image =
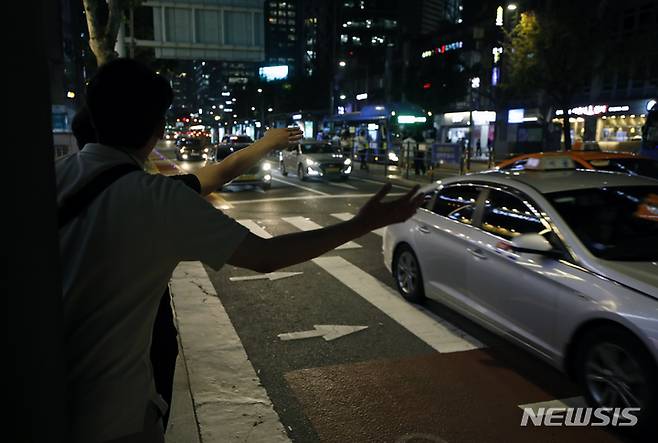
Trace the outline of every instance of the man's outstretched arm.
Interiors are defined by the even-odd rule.
[[[398,199],[388,202],[381,201],[391,188],[388,183],[374,196],[368,201],[355,217],[350,220],[324,228],[279,236],[268,239],[264,239],[252,234],[248,234],[228,262],[229,264],[264,273],[270,272],[315,258],[345,243],[361,236],[373,230],[387,225],[404,221],[411,217],[423,201],[423,194],[416,195],[419,186],[414,187],[411,191]]]
[[[258,140],[249,146],[230,155],[220,162],[206,166],[198,170],[193,174],[197,176],[201,185],[201,195],[207,195],[215,191],[225,184],[237,177],[243,174],[269,153],[276,149],[282,149],[291,143],[295,143],[301,139],[302,135],[302,131],[298,129],[282,128],[275,128],[267,131],[264,137]]]

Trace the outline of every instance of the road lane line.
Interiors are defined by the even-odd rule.
[[[347,221],[354,217],[354,214],[346,212],[342,213],[334,213],[330,214],[331,216],[343,221]],[[373,233],[382,237],[383,237],[385,229],[386,228],[378,228],[378,229],[371,231]]]
[[[431,312],[404,301],[394,290],[343,258],[338,256],[320,257],[311,260],[318,265],[346,286],[422,340],[437,351],[443,353],[472,350],[484,347],[482,343]]]
[[[327,196],[331,194],[320,191],[304,186],[276,177],[272,177],[272,180],[275,181],[282,183],[305,190],[309,192],[315,193],[319,195]]]
[[[355,187],[346,183],[336,182],[327,181],[326,184],[337,187],[339,187],[353,190],[357,190],[358,188]]]
[[[304,217],[298,216],[294,217],[284,217],[281,219],[290,224],[303,231],[308,231],[316,229],[321,229],[322,226]],[[360,248],[362,246],[352,241],[339,245],[336,249],[353,249]]]
[[[353,177],[353,175],[350,179],[379,185],[382,186],[386,183],[385,182],[368,179]],[[401,189],[410,190],[411,188],[412,187],[407,187],[394,184],[392,184],[392,187]]]
[[[365,194],[356,194],[312,195],[305,195],[290,197],[282,197],[266,198],[246,200],[237,200],[229,202],[231,205],[248,204],[291,201],[323,199],[370,198],[375,194],[369,193]],[[404,193],[390,193],[386,196],[398,196],[405,195]]]
[[[250,230],[254,234],[262,238],[272,238],[273,236],[262,227],[254,221],[250,219],[238,219],[237,222],[241,224]]]
[[[251,363],[232,323],[214,289],[201,262],[182,262],[174,271],[171,282],[172,298],[179,330],[183,356],[189,373],[189,383],[202,442],[250,441],[290,442],[268,395]]]

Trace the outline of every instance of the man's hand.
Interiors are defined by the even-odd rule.
[[[281,149],[291,144],[298,142],[303,137],[303,132],[298,128],[272,128],[266,132],[262,140],[262,141],[267,143],[273,149]]]
[[[424,197],[423,193],[417,194],[419,188],[418,184],[406,194],[398,199],[387,202],[382,202],[382,199],[387,195],[391,188],[391,184],[387,183],[361,208],[355,218],[370,230],[377,229],[388,225],[405,221],[414,215],[419,206],[423,203]]]

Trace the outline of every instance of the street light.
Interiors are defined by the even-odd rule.
[[[256,109],[256,108],[252,106],[251,109],[251,111],[255,111]]]
[[[346,62],[341,60],[342,61],[338,61],[340,62],[338,63],[340,67],[344,67],[346,66]]]
[[[511,11],[513,11],[517,9],[517,5],[513,3],[512,3],[508,5],[507,4],[507,9]]]
[[[258,93],[262,93],[263,92],[262,88],[258,88],[257,91]]]
[[[268,112],[272,112],[273,111],[273,107],[272,109],[271,107],[267,109]]]
[[[341,94],[340,97],[341,100],[345,100],[346,99],[346,95],[345,94]]]

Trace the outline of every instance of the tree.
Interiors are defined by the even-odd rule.
[[[124,16],[124,12],[127,8],[136,6],[140,1],[132,0],[83,0],[84,7],[89,34],[89,45],[96,58],[98,66],[103,64],[116,57],[115,47],[120,26]]]
[[[603,26],[602,16],[607,1],[584,0],[576,2],[569,0],[552,0],[541,3],[536,10],[522,13],[516,26],[504,38],[504,87],[509,93],[518,95],[536,93],[544,96],[550,100],[551,104],[563,109],[563,124],[564,146],[567,150],[571,148],[571,137],[568,112],[576,95],[584,85],[591,81],[591,77],[604,60],[603,54],[605,41],[597,31],[598,27]]]

